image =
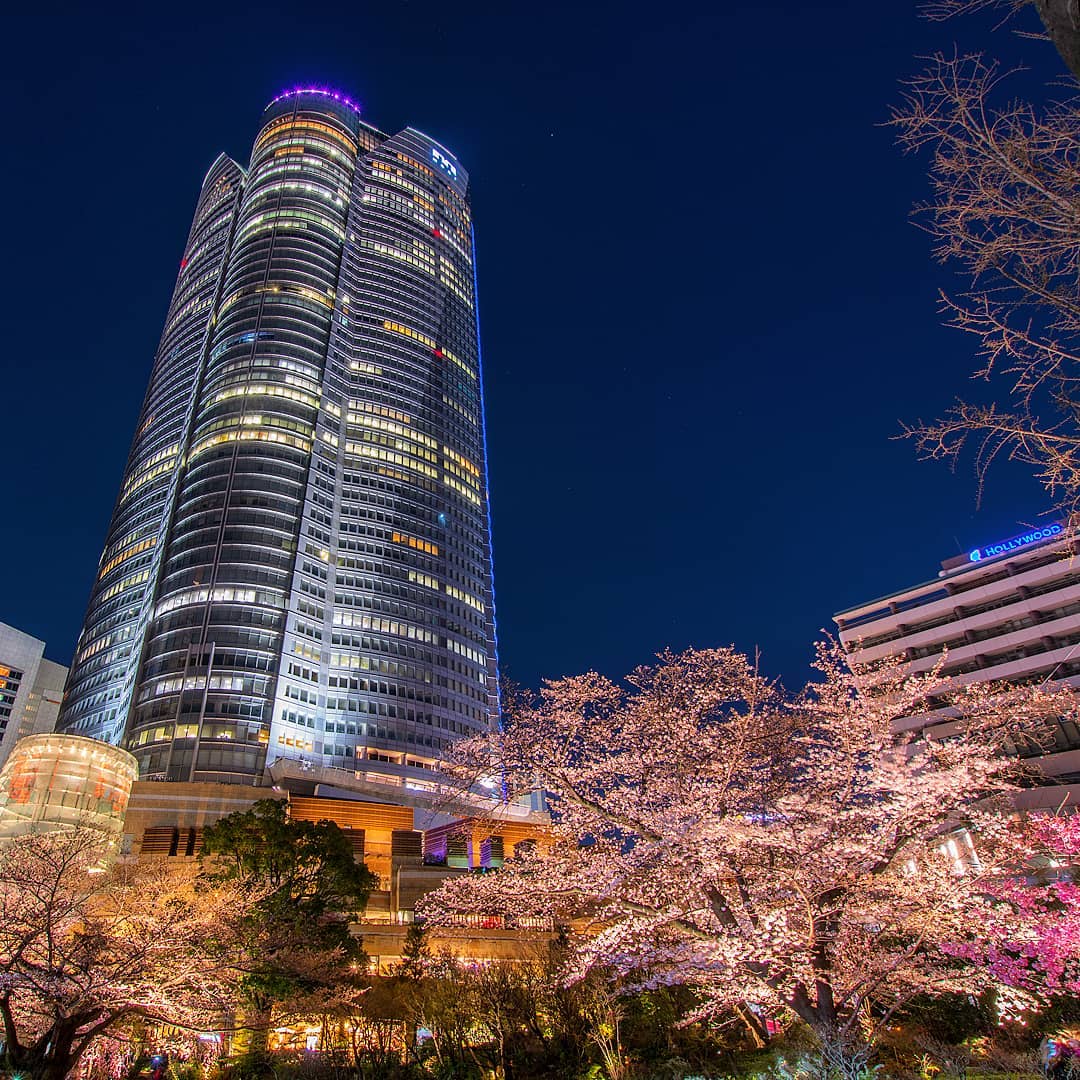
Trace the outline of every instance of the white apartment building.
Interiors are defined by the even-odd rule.
[[[44,658],[45,643],[6,624],[0,623],[0,766],[4,762],[17,740],[27,735],[54,731],[68,671],[66,667]]]
[[[1080,686],[1080,561],[1077,557],[1078,536],[1059,524],[1046,525],[943,561],[936,578],[835,614],[839,637],[855,666],[891,656],[904,656],[915,673],[931,669],[947,649],[942,673],[958,682],[1005,680],[1016,683],[1063,681]],[[1065,800],[1080,806],[1080,730],[1072,720],[1060,719],[1052,743],[1034,757],[1049,784],[1023,793],[1018,803],[1027,808],[1056,806]],[[939,729],[942,735],[950,719],[942,713],[911,717],[897,725],[898,732]]]

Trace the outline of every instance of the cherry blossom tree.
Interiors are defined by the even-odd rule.
[[[216,1027],[230,1007],[233,980],[226,943],[218,942],[220,916],[243,901],[232,889],[196,887],[194,873],[119,866],[104,872],[99,834],[86,830],[20,837],[0,848],[0,1016],[3,1026],[2,1066],[14,1074],[46,1080],[63,1080],[97,1038],[117,1031],[125,1022],[140,1017],[172,1025],[200,1028]]]
[[[987,885],[988,894],[995,902],[980,925],[968,927],[965,935],[947,946],[949,954],[987,968],[1004,984],[1038,998],[1056,994],[1080,994],[1080,886],[1075,879],[1080,858],[1080,816],[1055,816],[1043,814],[1013,823],[1012,828],[1020,834],[1017,846],[1024,852],[1025,860],[1014,875],[1003,875]]]
[[[833,644],[819,649],[821,680],[790,702],[732,648],[661,654],[657,665],[636,670],[621,686],[595,673],[548,682],[535,701],[506,718],[503,731],[459,744],[452,764],[464,784],[501,775],[511,797],[536,789],[546,790],[555,841],[551,852],[529,852],[496,872],[453,880],[427,900],[426,915],[435,922],[463,912],[541,916],[588,931],[577,936],[577,972],[600,967],[620,973],[627,985],[691,984],[708,1010],[754,1005],[793,1011],[817,1034],[827,1066],[853,1077],[865,1066],[879,1030],[894,1010],[916,993],[981,989],[994,979],[989,966],[959,961],[947,948],[966,939],[996,908],[988,887],[1014,871],[1026,852],[993,802],[1018,778],[1017,760],[1004,753],[1024,731],[1033,736],[1048,717],[1076,709],[1071,691],[1013,690],[978,683],[952,689],[934,672],[916,677],[894,662],[856,678]],[[900,743],[893,722],[931,708],[952,710],[949,739]]]

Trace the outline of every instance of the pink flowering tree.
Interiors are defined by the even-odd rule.
[[[245,897],[230,887],[199,885],[193,871],[119,867],[103,871],[101,837],[90,830],[25,836],[0,847],[0,1074],[42,1080],[64,1080],[98,1039],[123,1031],[124,1023],[138,1017],[188,1029],[215,1028],[229,1011],[236,985],[229,942],[223,938],[227,915],[245,902]]]
[[[1080,886],[1075,879],[1080,858],[1080,816],[1037,815],[1028,820],[1013,822],[1014,844],[1026,857],[1013,875],[1002,875],[987,883],[987,894],[992,903],[982,923],[945,947],[951,955],[989,970],[1001,983],[1039,998],[1047,995],[1080,993]]]
[[[619,684],[594,673],[547,683],[537,699],[515,708],[498,733],[460,743],[452,764],[464,784],[499,777],[511,798],[539,788],[547,793],[555,845],[512,860],[499,872],[453,880],[428,900],[426,914],[435,921],[462,913],[546,916],[585,931],[577,936],[577,970],[602,967],[640,985],[679,983],[696,986],[706,1011],[752,1004],[796,1013],[819,1038],[825,1067],[846,1076],[859,1075],[888,1016],[914,994],[980,989],[994,981],[993,966],[958,957],[955,949],[1005,906],[992,893],[1025,857],[1022,838],[993,804],[1017,777],[1016,759],[1004,754],[1020,732],[1037,733],[1048,717],[1076,708],[1071,694],[1008,690],[976,684],[949,691],[934,673],[915,677],[890,664],[857,681],[835,646],[819,649],[820,680],[792,703],[731,648],[668,653]],[[954,717],[948,740],[897,744],[895,720],[946,707]],[[1009,907],[1018,929],[1028,913]]]

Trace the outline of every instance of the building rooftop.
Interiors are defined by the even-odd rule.
[[[991,564],[996,565],[1019,553],[1026,558],[1036,550],[1064,548],[1072,543],[1075,535],[1060,523],[1053,523],[974,549],[968,553],[943,560],[937,577],[881,596],[837,612],[832,618],[843,628],[849,628],[882,616],[926,604],[961,591],[954,583],[969,576],[982,578]]]

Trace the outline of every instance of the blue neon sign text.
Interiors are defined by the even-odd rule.
[[[1058,535],[1063,531],[1063,525],[1055,523],[986,547],[977,548],[970,552],[968,557],[970,562],[974,563],[1003,554]]]

